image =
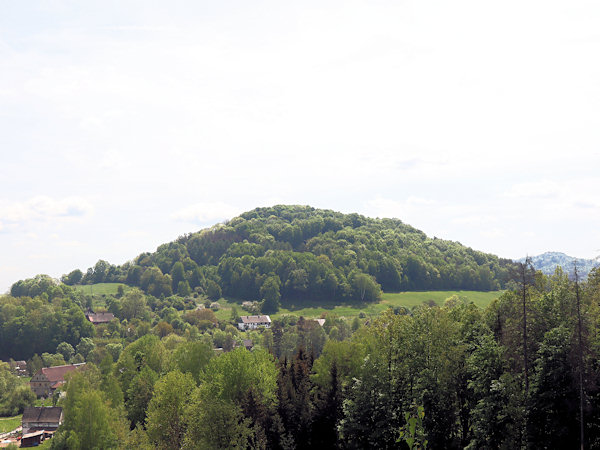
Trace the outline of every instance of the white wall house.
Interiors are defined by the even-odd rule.
[[[255,315],[253,316],[241,316],[241,321],[238,325],[239,329],[245,331],[243,330],[255,329],[259,327],[270,328],[271,322],[271,318],[267,315]]]

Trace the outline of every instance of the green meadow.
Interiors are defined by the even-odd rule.
[[[116,295],[118,292],[118,286],[121,285],[124,287],[124,291],[126,292],[132,288],[122,283],[97,283],[99,284],[87,285],[77,285],[73,287],[87,295]]]
[[[0,417],[0,433],[3,433],[11,431],[15,429],[21,425],[21,421],[22,415],[17,416],[5,418]]]
[[[493,300],[499,297],[503,291],[492,291],[488,292],[476,291],[421,291],[417,292],[384,293],[380,302],[371,304],[355,305],[329,305],[318,302],[305,301],[300,304],[290,304],[284,301],[278,313],[271,315],[272,319],[291,314],[311,318],[319,318],[323,313],[334,314],[339,317],[353,318],[362,312],[369,316],[375,316],[391,307],[406,307],[410,309],[415,306],[433,302],[438,306],[442,306],[445,300],[454,295],[464,299],[468,302],[472,302],[480,308],[485,308]],[[231,309],[234,305],[240,314],[245,314],[239,303],[222,299],[218,301],[222,308],[215,313],[219,320],[229,319],[231,315]]]
[[[418,305],[434,303],[441,307],[445,300],[454,295],[464,299],[468,302],[472,302],[480,308],[485,308],[493,300],[501,295],[503,291],[413,291],[415,292],[384,293],[380,302],[371,304],[349,305],[330,304],[306,300],[294,303],[282,302],[282,306],[277,314],[270,315],[273,319],[290,314],[312,318],[317,318],[326,313],[332,313],[340,317],[353,318],[362,312],[368,316],[376,316],[388,308],[401,307],[413,308]],[[118,287],[122,283],[100,283],[92,285],[79,285],[74,287],[87,295],[116,295]],[[218,320],[228,320],[231,316],[231,308],[236,307],[239,314],[245,314],[239,302],[222,298],[217,302],[222,306],[216,313]],[[125,292],[133,288],[123,284]],[[99,304],[95,306],[103,306]]]

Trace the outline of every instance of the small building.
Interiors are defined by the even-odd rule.
[[[38,446],[42,443],[44,436],[44,430],[39,430],[41,431],[37,431],[29,433],[24,433],[21,440],[21,447],[33,447]]]
[[[21,376],[27,376],[27,365],[26,361],[22,360],[18,360],[20,361],[11,361],[10,360],[9,365],[11,369],[16,375]]]
[[[47,435],[49,435],[55,431],[62,423],[63,419],[63,411],[61,407],[25,407],[22,417],[22,423],[23,435],[41,431]]]
[[[56,389],[65,383],[64,376],[68,373],[73,371],[85,365],[85,363],[78,364],[66,365],[43,368],[34,374],[30,381],[30,386],[33,392],[39,397],[52,395]]]
[[[271,322],[271,318],[267,315],[255,315],[253,316],[241,316],[241,321],[238,325],[238,327],[241,331],[252,329],[256,329],[259,327],[270,328]]]
[[[88,312],[86,315],[87,318],[92,324],[97,325],[109,323],[116,317],[111,313],[109,312],[102,312],[98,313]]]

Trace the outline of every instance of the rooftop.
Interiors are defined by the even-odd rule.
[[[38,422],[53,423],[58,423],[61,419],[62,411],[62,407],[26,407],[23,412],[22,421],[24,423]]]
[[[271,323],[271,318],[267,315],[255,315],[253,316],[241,316],[241,319],[242,323]]]
[[[77,364],[57,366],[44,368],[41,369],[42,372],[50,382],[64,381],[64,375],[67,373],[72,371],[85,364],[86,363],[80,363],[82,364]]]
[[[102,312],[98,313],[90,313],[86,314],[87,319],[91,322],[96,324],[101,323],[108,323],[112,321],[115,317],[112,313],[108,312]]]

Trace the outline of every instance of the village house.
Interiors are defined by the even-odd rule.
[[[63,418],[63,411],[61,407],[25,407],[22,417],[22,422],[23,434],[31,433],[38,431],[53,432],[62,424]]]
[[[93,324],[96,325],[110,323],[115,317],[112,313],[108,312],[102,312],[98,313],[88,312],[86,315],[87,319]]]
[[[64,375],[81,367],[85,365],[85,363],[78,364],[66,365],[43,368],[34,374],[30,382],[30,386],[33,392],[39,397],[46,396],[46,397],[51,396],[58,387],[65,383]]]
[[[256,315],[252,316],[241,316],[241,321],[238,325],[238,328],[243,331],[251,329],[255,329],[259,327],[270,328],[271,320],[268,315]]]
[[[21,447],[31,447],[40,445],[44,440],[52,437],[63,421],[63,412],[61,407],[25,407],[22,417],[22,432]]]

